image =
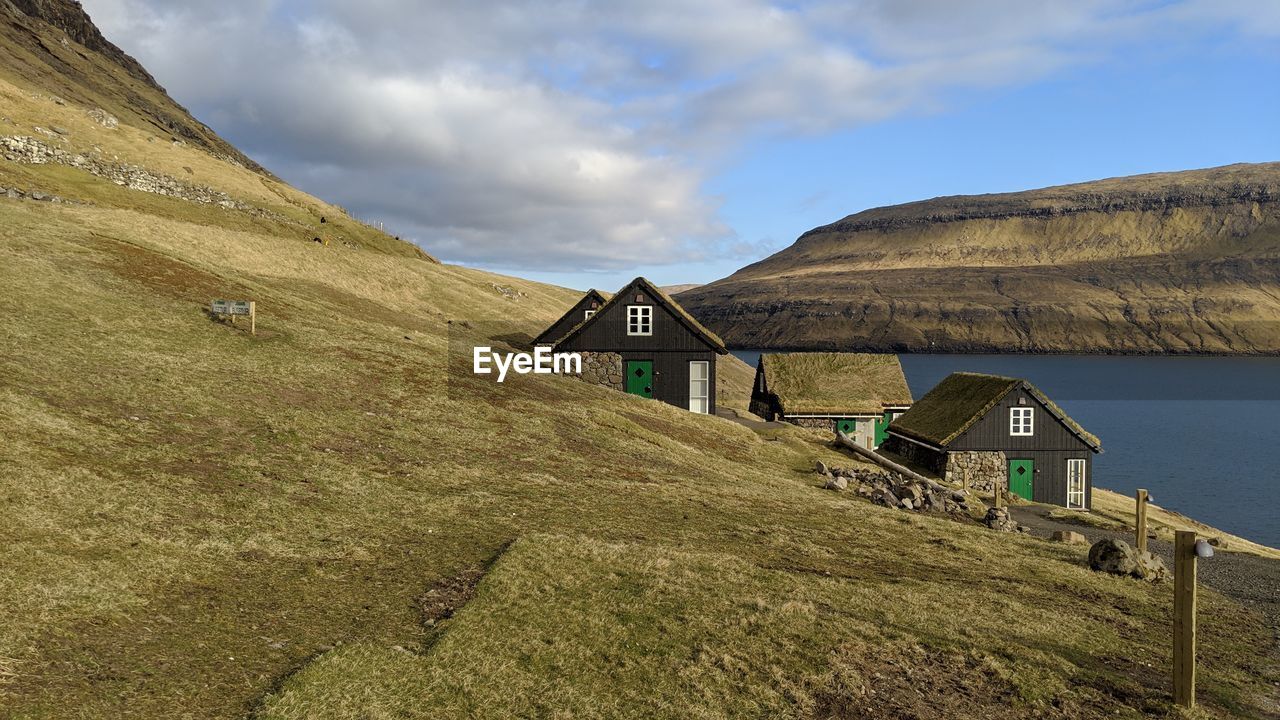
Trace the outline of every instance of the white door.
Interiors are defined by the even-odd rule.
[[[1067,508],[1085,509],[1086,485],[1086,460],[1080,459],[1067,459]]]
[[[689,365],[690,375],[689,394],[689,411],[705,414],[709,412],[709,390],[710,384],[709,361],[691,361]]]

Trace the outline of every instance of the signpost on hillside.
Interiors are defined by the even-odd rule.
[[[1136,492],[1136,503],[1135,512],[1136,516],[1135,529],[1135,545],[1138,552],[1147,552],[1147,504],[1149,500],[1149,492],[1145,489],[1138,489]]]
[[[221,317],[229,317],[234,326],[237,316],[245,316],[249,318],[251,334],[256,334],[256,303],[252,301],[232,301],[220,300],[211,300],[210,307],[211,314]]]

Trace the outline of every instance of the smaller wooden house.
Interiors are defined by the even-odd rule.
[[[912,397],[897,355],[879,354],[818,352],[803,353],[762,354],[758,363],[750,410],[769,421],[780,420],[799,425],[843,432],[867,449],[875,449],[885,441],[891,420],[911,407]]]
[[[953,482],[987,482],[1029,500],[1073,508],[1091,508],[1092,458],[1103,449],[1098,438],[1089,433],[1027,380],[975,373],[953,373],[922,397],[912,408],[891,423],[885,449],[924,466]]]
[[[646,278],[638,277],[615,294],[556,341],[553,346],[555,352],[576,352],[582,356],[582,380],[643,397],[656,399],[698,413],[714,414],[716,410],[716,379],[717,357],[728,353],[722,341]]]
[[[564,336],[577,325],[589,318],[603,306],[611,296],[595,289],[590,289],[580,300],[563,315],[533,340],[533,345],[551,345]]]

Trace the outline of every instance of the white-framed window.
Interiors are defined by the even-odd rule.
[[[1087,465],[1085,459],[1067,459],[1067,491],[1066,496],[1068,508],[1084,509],[1086,498],[1086,479]]]
[[[1010,409],[1010,435],[1015,436],[1032,436],[1034,433],[1033,429],[1034,417],[1034,408],[1028,407],[1015,407]]]
[[[584,311],[584,319],[589,319],[594,315],[596,311],[591,309],[589,309]]]
[[[627,334],[633,336],[648,336],[652,335],[652,306],[648,305],[630,305],[628,308],[628,321]]]
[[[708,361],[690,361],[689,366],[690,375],[689,392],[689,410],[696,413],[709,414],[710,365]]]

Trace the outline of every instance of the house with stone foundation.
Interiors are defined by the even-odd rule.
[[[1021,379],[974,373],[953,373],[917,401],[913,406],[890,424],[884,449],[937,473],[949,481],[963,483],[978,490],[1000,488],[1031,501],[1089,510],[1092,498],[1092,458],[1103,450],[1099,439],[1085,430],[1031,383]]]
[[[639,276],[576,324],[553,344],[554,352],[577,352],[583,357],[581,380],[643,397],[656,399],[697,413],[714,413],[716,409],[716,359],[728,352],[720,338],[703,326],[672,299],[645,278]]]
[[[591,317],[609,299],[610,295],[595,289],[590,289],[582,298],[563,315],[533,340],[533,345],[552,345],[580,323]]]
[[[912,397],[897,354],[815,352],[811,353],[767,353],[760,356],[753,388],[750,411],[770,421],[779,420],[802,426],[842,432],[865,448],[876,449],[887,439],[890,422],[912,405]]]

